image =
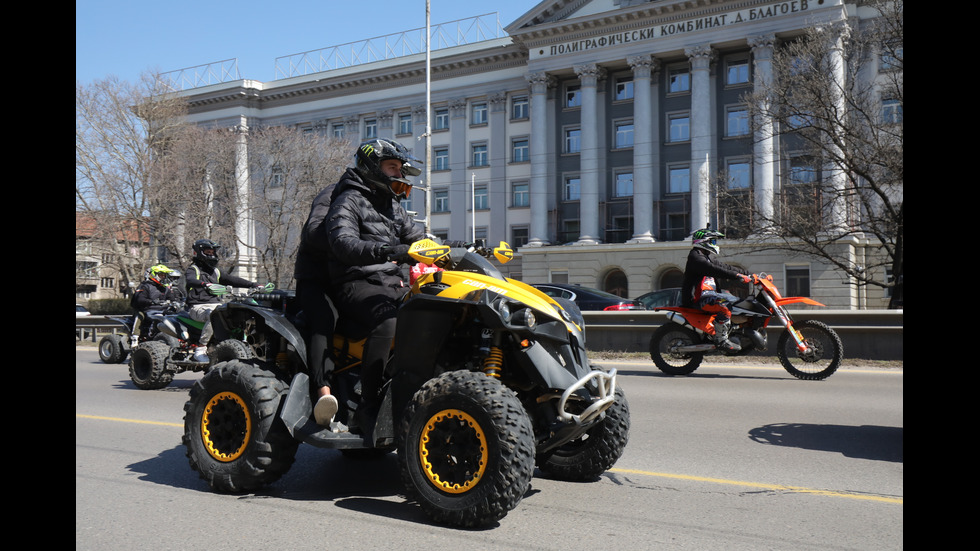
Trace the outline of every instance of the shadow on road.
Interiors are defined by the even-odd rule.
[[[855,426],[806,424],[798,423],[781,423],[762,426],[749,431],[749,437],[758,443],[840,453],[846,457],[903,463],[903,427],[889,427],[870,425]]]

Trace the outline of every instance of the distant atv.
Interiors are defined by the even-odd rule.
[[[366,330],[351,328],[339,319],[332,352],[334,366],[332,389],[341,406],[331,427],[321,427],[312,419],[313,393],[307,371],[302,315],[291,312],[288,298],[280,310],[231,303],[222,313],[222,330],[241,328],[256,357],[218,363],[193,387],[185,407],[184,443],[190,465],[217,492],[252,492],[278,479],[290,469],[300,442],[347,452],[383,453],[397,448],[401,474],[409,496],[435,521],[458,526],[483,526],[501,519],[517,505],[529,487],[535,465],[554,478],[577,481],[595,480],[619,459],[629,438],[629,408],[623,391],[616,385],[616,370],[592,369],[586,353],[583,317],[572,302],[555,300],[519,281],[507,279],[486,259],[492,256],[505,263],[514,254],[504,242],[499,248],[451,249],[427,239],[413,244],[409,253],[415,260],[443,269],[423,275],[414,284],[399,311],[390,372],[385,374],[382,409],[370,435],[352,425],[359,398],[359,368]]]
[[[135,348],[141,343],[151,340],[159,334],[157,323],[162,320],[166,315],[178,312],[183,306],[181,302],[168,301],[159,305],[159,309],[154,309],[131,316],[108,316],[106,317],[121,324],[126,331],[109,334],[103,337],[99,342],[98,349],[100,358],[103,362],[111,364],[122,363]]]
[[[251,348],[239,338],[224,331],[220,334],[216,331],[207,347],[209,362],[196,362],[193,357],[198,344],[204,323],[191,319],[188,310],[184,308],[166,313],[153,320],[155,333],[152,339],[143,341],[133,348],[129,364],[129,373],[134,385],[143,390],[152,390],[166,387],[171,383],[175,374],[187,371],[196,372],[208,370],[212,364],[232,359],[251,359],[254,355]],[[212,313],[212,320],[223,318],[220,311],[237,301],[259,304],[252,296],[260,293],[235,294],[229,293],[221,299],[225,302]],[[216,323],[212,321],[212,326],[216,327]]]

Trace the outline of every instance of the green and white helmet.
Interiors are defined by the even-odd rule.
[[[706,227],[695,231],[692,236],[692,243],[693,247],[703,249],[716,254],[720,254],[720,249],[717,243],[717,238],[725,238],[724,234]]]

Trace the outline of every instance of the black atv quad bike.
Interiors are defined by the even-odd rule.
[[[255,297],[266,297],[265,291],[255,291],[242,294],[228,293],[222,296],[222,304],[212,314],[212,326],[215,330],[207,346],[209,361],[201,362],[193,359],[204,323],[192,319],[186,307],[169,309],[162,314],[154,314],[149,318],[152,325],[151,338],[141,342],[132,349],[129,365],[129,373],[134,385],[143,390],[152,390],[166,387],[172,382],[174,375],[186,371],[195,372],[206,371],[215,363],[232,359],[249,359],[254,355],[251,347],[242,340],[241,331],[229,331],[226,325],[221,325],[222,331],[218,330],[219,324],[225,317],[222,312],[232,304],[247,303],[258,309],[271,307],[258,302]]]
[[[252,492],[278,479],[289,470],[300,442],[343,451],[397,449],[401,475],[409,496],[435,521],[458,526],[483,526],[501,519],[518,504],[529,487],[535,464],[545,473],[561,480],[594,481],[620,458],[629,437],[629,409],[624,393],[616,384],[616,372],[591,368],[586,353],[582,315],[571,302],[558,302],[520,281],[506,279],[486,258],[508,261],[513,255],[504,242],[499,248],[450,249],[427,239],[413,244],[410,253],[417,261],[442,268],[417,279],[399,311],[390,373],[385,375],[382,407],[370,435],[350,430],[358,399],[359,358],[366,333],[356,334],[340,319],[331,356],[335,362],[332,389],[341,406],[331,427],[320,427],[313,419],[313,395],[305,364],[307,356],[300,315],[293,315],[288,304],[280,311],[229,304],[226,327],[242,327],[255,357],[218,363],[192,388],[185,409],[183,441],[191,467],[217,492]]]

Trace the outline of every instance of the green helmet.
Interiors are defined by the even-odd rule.
[[[692,236],[692,245],[696,248],[701,248],[716,254],[720,253],[720,249],[716,242],[717,238],[725,238],[724,234],[706,227],[695,231]]]

